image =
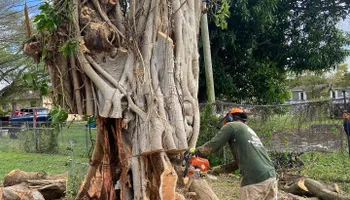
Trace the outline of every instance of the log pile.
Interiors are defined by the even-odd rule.
[[[65,174],[57,175],[49,175],[43,172],[24,172],[17,169],[12,171],[4,177],[3,187],[0,187],[0,200],[17,200],[21,199],[36,200],[48,200],[59,199],[65,196],[67,176]]]
[[[350,197],[346,196],[342,194],[337,184],[330,186],[325,185],[320,182],[313,179],[297,175],[289,174],[282,174],[279,181],[279,200],[350,200]]]

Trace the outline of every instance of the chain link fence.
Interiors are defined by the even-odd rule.
[[[37,122],[35,126],[33,122],[12,122],[2,121],[0,124],[0,151],[5,152],[15,152],[38,153],[61,155],[65,155],[66,156],[73,152],[75,156],[84,157],[88,157],[92,150],[95,138],[96,130],[91,124],[88,126],[86,121],[66,122],[55,127],[51,126],[50,122]]]
[[[248,119],[247,124],[257,133],[269,152],[285,152],[297,154],[301,154],[307,152],[320,152],[347,151],[347,138],[343,126],[343,122],[342,115],[345,109],[343,99],[334,100],[316,101],[290,104],[272,105],[252,105],[229,103],[220,102],[213,104],[217,121],[216,129],[210,129],[216,133],[223,124],[221,119],[234,107],[239,107],[245,110],[248,115]],[[218,153],[215,157],[224,159],[224,163],[228,162],[233,158],[227,147],[224,150]],[[208,108],[208,104],[201,104],[200,107],[202,115],[207,111],[214,109]],[[204,141],[199,141],[199,145],[210,139],[202,134],[207,134],[201,129],[200,138],[205,138]],[[206,127],[206,124],[201,124],[201,127]],[[206,121],[202,118],[202,123]]]
[[[16,122],[0,121],[0,152],[7,152],[30,153],[57,155],[62,156],[52,160],[58,161],[57,165],[69,169],[68,174],[67,195],[73,196],[76,195],[78,188],[82,181],[89,166],[88,161],[93,149],[95,137],[97,131],[93,124],[89,124],[85,121],[77,121],[64,123],[54,127],[48,122],[37,122],[35,126],[33,122]]]

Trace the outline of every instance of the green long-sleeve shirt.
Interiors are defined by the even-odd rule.
[[[217,151],[221,148],[225,146],[226,142],[228,142],[232,153],[234,158],[238,164],[238,166],[243,177],[241,184],[241,186],[249,185],[261,182],[267,179],[275,176],[275,170],[273,164],[268,155],[264,147],[259,138],[256,134],[250,127],[245,124],[241,122],[230,122],[223,126],[219,132],[212,140],[201,146],[196,149],[196,154],[203,157],[207,157],[208,155]]]

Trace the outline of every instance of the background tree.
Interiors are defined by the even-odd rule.
[[[22,8],[24,4],[24,1],[10,0],[5,0],[0,2],[0,82],[3,88],[0,92],[0,99],[4,100],[10,95],[22,92],[26,90],[38,90],[45,94],[47,93],[46,88],[48,80],[45,78],[47,75],[42,65],[36,65],[21,51],[23,43],[25,39],[25,29],[23,25],[24,24]],[[35,4],[26,9],[26,13],[32,13],[37,9]]]
[[[148,0],[123,0],[119,1],[103,0],[80,1],[76,0],[56,0],[51,4],[45,3],[40,7],[41,13],[34,18],[39,33],[32,34],[24,48],[26,53],[34,57],[36,61],[43,59],[49,70],[54,93],[60,105],[72,113],[82,113],[99,116],[97,137],[94,150],[85,180],[80,189],[77,199],[95,198],[100,199],[185,199],[188,189],[196,191],[196,199],[217,199],[204,181],[184,182],[181,165],[183,159],[182,153],[190,147],[195,147],[199,131],[199,113],[197,95],[198,91],[199,61],[197,38],[199,31],[199,21],[201,13],[201,1],[193,0],[174,0],[170,1]],[[115,184],[121,187],[115,192]]]
[[[288,79],[289,84],[289,88],[300,87],[305,91],[307,92],[308,98],[308,99],[313,100],[319,99],[322,98],[328,98],[329,96],[329,91],[331,84],[330,86],[329,80],[324,74],[309,72],[304,73],[304,74],[296,76],[292,78]]]
[[[337,87],[350,87],[350,73],[349,73],[347,64],[342,64],[344,65],[341,65],[335,70],[333,72],[328,78],[328,81],[330,85]]]
[[[225,25],[215,14],[221,7],[216,4],[211,5],[212,12],[210,30],[213,59],[215,90],[218,98],[235,102],[258,103],[275,103],[282,102],[288,98],[286,79],[286,73],[291,72],[301,73],[306,70],[317,71],[325,71],[333,68],[340,64],[349,53],[344,47],[349,41],[346,35],[337,28],[337,23],[346,16],[349,11],[349,6],[348,2],[326,0],[308,1],[286,0],[288,1],[274,0],[265,1],[257,0],[230,0],[228,4],[226,13],[230,14]],[[205,84],[200,82],[200,92]],[[221,27],[216,27],[218,22]]]

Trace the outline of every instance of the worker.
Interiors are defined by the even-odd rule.
[[[234,158],[234,162],[224,167],[230,167],[232,171],[239,169],[242,176],[242,179],[240,191],[240,200],[277,200],[277,181],[274,166],[257,134],[248,126],[246,124],[248,118],[246,113],[241,108],[234,108],[225,116],[224,125],[213,139],[201,146],[195,149],[189,150],[199,157],[205,157],[217,151],[228,143]]]

